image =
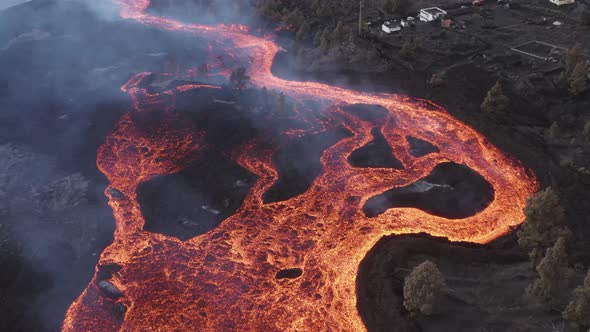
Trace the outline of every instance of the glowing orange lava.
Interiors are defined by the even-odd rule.
[[[173,237],[146,232],[136,193],[138,185],[156,176],[177,172],[187,166],[204,146],[204,133],[174,126],[174,95],[190,89],[218,88],[210,85],[182,85],[173,90],[155,93],[139,87],[149,73],[137,74],[121,88],[132,96],[134,113],[158,109],[165,115],[158,127],[148,131],[136,129],[131,114],[126,114],[98,151],[97,165],[111,183],[106,191],[116,222],[114,241],[101,255],[99,265],[117,264],[122,267],[109,279],[124,295],[116,300],[106,297],[97,286],[97,275],[68,309],[62,331],[365,331],[356,308],[355,280],[359,264],[370,248],[384,235],[423,232],[457,241],[488,243],[524,220],[523,209],[527,197],[537,189],[536,179],[521,164],[495,148],[480,134],[431,103],[398,95],[365,93],[313,82],[288,81],[272,75],[270,68],[279,47],[270,39],[250,35],[245,27],[186,24],[145,13],[150,0],[115,0],[121,7],[122,17],[162,29],[190,33],[201,39],[226,41],[231,49],[249,55],[248,71],[253,85],[276,90],[298,100],[318,100],[353,134],[326,150],[321,157],[323,170],[306,192],[283,202],[263,203],[262,195],[279,177],[271,158],[272,153],[257,146],[257,142],[246,142],[237,150],[226,154],[259,177],[239,210],[213,230],[184,242]],[[361,208],[369,198],[395,187],[405,186],[429,174],[436,165],[449,161],[466,165],[482,175],[494,187],[494,199],[486,209],[466,219],[450,219],[434,216],[413,208],[396,208],[374,218],[367,218]],[[372,140],[371,125],[341,111],[340,106],[357,103],[382,105],[389,110],[389,117],[396,122],[383,120],[380,129],[405,169],[355,168],[346,161],[350,153]],[[439,146],[440,152],[414,159],[409,152],[408,134]],[[299,267],[304,273],[296,279],[275,279],[277,270]],[[127,307],[123,315],[115,313],[116,301]],[[318,123],[315,128],[320,131],[331,123]],[[300,135],[305,133],[290,131],[284,135]]]

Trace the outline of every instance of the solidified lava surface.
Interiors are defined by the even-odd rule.
[[[205,126],[193,125],[174,109],[183,95],[198,91],[214,95],[224,88],[208,83],[182,83],[164,88],[152,88],[153,73],[138,73],[120,88],[131,96],[132,107],[97,151],[97,165],[111,183],[105,191],[116,221],[114,240],[101,255],[96,273],[86,289],[69,307],[63,325],[63,331],[359,331],[366,330],[356,308],[355,280],[359,264],[368,251],[385,235],[423,232],[457,241],[484,243],[504,234],[524,219],[523,210],[527,199],[537,188],[535,177],[519,163],[489,143],[486,138],[430,102],[398,95],[364,93],[319,83],[284,80],[272,74],[270,68],[279,48],[272,38],[255,36],[242,26],[211,26],[183,23],[147,13],[149,0],[114,0],[121,7],[121,16],[147,26],[191,35],[197,43],[209,43],[213,54],[228,54],[245,64],[253,86],[277,91],[297,102],[292,117],[307,125],[278,129],[280,140],[266,141],[256,131],[222,147],[220,154],[229,165],[237,165],[254,179],[240,205],[222,220],[204,221],[201,229],[186,238],[155,231],[141,213],[147,209],[138,198],[138,188],[167,175],[181,173],[211,151],[213,133]],[[473,215],[449,217],[412,207],[392,206],[369,216],[363,210],[373,198],[410,186],[451,162],[480,177],[482,187],[489,186],[493,192]],[[348,157],[377,138],[381,140],[401,167],[357,167],[351,164]],[[316,148],[319,161],[311,168],[297,167],[290,158],[301,150],[297,142],[310,140],[317,135],[329,135],[328,144]],[[305,178],[295,195],[279,194],[281,183],[292,188],[294,179],[283,172],[291,170]],[[207,64],[206,74],[227,77],[233,68],[225,68],[214,55]],[[408,136],[435,146],[429,153],[415,153]],[[349,110],[349,105],[374,105],[378,110],[369,115],[361,109]],[[309,100],[318,105],[319,113],[309,110]],[[199,211],[189,222],[199,223]],[[216,197],[209,204],[197,203],[215,208]],[[454,190],[451,180],[443,190]],[[376,128],[382,137],[375,138]]]

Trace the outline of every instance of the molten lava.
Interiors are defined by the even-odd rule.
[[[162,92],[155,92],[141,85],[149,73],[137,74],[121,88],[132,96],[133,110],[123,118],[98,151],[97,165],[111,183],[106,192],[116,221],[115,241],[102,252],[94,279],[68,310],[63,325],[64,331],[365,331],[356,308],[355,281],[359,264],[369,249],[384,235],[423,232],[457,241],[488,243],[524,220],[523,210],[527,197],[537,189],[536,179],[521,164],[500,151],[473,129],[455,119],[439,107],[425,101],[389,94],[370,94],[313,82],[290,81],[273,76],[270,67],[279,48],[270,38],[253,36],[244,27],[210,26],[183,23],[145,13],[150,0],[115,0],[121,7],[122,17],[162,29],[194,34],[196,38],[215,41],[249,56],[248,70],[253,86],[277,90],[296,100],[319,100],[333,118],[314,127],[319,131],[335,125],[343,126],[353,134],[323,152],[321,159],[323,170],[306,192],[285,201],[264,204],[262,196],[279,177],[272,159],[272,151],[251,140],[226,154],[258,177],[241,207],[215,229],[186,241],[143,230],[144,222],[136,192],[138,185],[153,178],[182,170],[196,158],[205,145],[205,133],[175,125],[174,102],[176,94],[193,89],[217,89],[213,85],[191,84]],[[415,208],[394,208],[374,218],[365,217],[361,209],[368,199],[392,188],[405,186],[428,175],[437,164],[450,161],[466,165],[483,176],[494,188],[494,200],[481,212],[465,219],[450,219],[431,215]],[[354,168],[346,160],[351,153],[371,141],[371,125],[339,109],[348,104],[377,104],[390,111],[380,128],[404,169]],[[436,145],[441,151],[417,158],[411,157],[406,137],[410,135]],[[97,285],[102,267],[119,266],[107,279],[124,294],[118,300],[106,296]],[[132,114],[158,110],[163,114],[159,124],[149,130],[138,130]],[[306,135],[299,130],[285,131],[286,136]],[[294,278],[278,278],[274,276],[293,274]]]

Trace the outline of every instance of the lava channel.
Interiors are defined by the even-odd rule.
[[[241,207],[214,229],[185,241],[170,236],[146,231],[136,191],[139,185],[155,177],[177,172],[188,166],[206,146],[206,133],[179,126],[173,108],[176,94],[195,89],[218,89],[213,85],[194,84],[159,92],[152,92],[142,84],[150,73],[137,74],[121,88],[132,96],[133,109],[122,118],[97,152],[97,165],[110,181],[106,192],[116,223],[114,242],[101,253],[95,275],[86,289],[69,307],[63,323],[64,331],[366,331],[356,308],[355,280],[359,263],[378,240],[385,235],[423,232],[455,241],[486,243],[504,234],[523,221],[526,200],[538,187],[535,177],[519,163],[492,145],[484,136],[454,118],[443,109],[428,102],[399,95],[365,93],[314,82],[289,81],[271,74],[271,66],[279,47],[272,38],[250,35],[246,27],[187,24],[146,13],[150,0],[114,0],[120,7],[121,16],[151,27],[192,34],[197,38],[216,42],[227,47],[226,52],[247,54],[247,70],[255,87],[276,90],[295,100],[314,100],[322,103],[333,120],[315,124],[319,131],[340,126],[352,133],[324,151],[320,158],[322,170],[305,192],[283,201],[265,203],[263,195],[280,177],[272,159],[273,152],[256,141],[249,141],[225,154],[257,177]],[[391,209],[368,218],[362,208],[369,199],[394,188],[404,187],[428,176],[437,165],[450,162],[466,166],[481,175],[493,187],[493,199],[483,210],[467,218],[455,219],[432,215],[418,209],[405,207]],[[373,139],[372,131],[374,124],[343,111],[343,107],[356,104],[381,105],[388,113],[376,123],[402,168],[360,168],[351,166],[347,157]],[[437,146],[439,151],[419,157],[412,157],[408,135]],[[133,114],[161,110],[159,121],[148,130],[137,127]]]

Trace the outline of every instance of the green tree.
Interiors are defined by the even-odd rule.
[[[298,8],[297,8],[291,12],[285,19],[285,23],[291,26],[295,29],[297,30],[298,29],[304,24],[305,20],[304,16]]]
[[[517,234],[519,246],[524,249],[529,250],[529,255],[534,265],[539,261],[546,249],[552,245],[559,237],[568,237],[571,233],[565,225],[565,213],[559,202],[559,197],[552,188],[548,187],[528,199],[526,207],[524,211],[526,218]]]
[[[558,140],[560,136],[560,129],[558,123],[555,121],[554,121],[549,128],[548,131],[549,138],[552,140]]]
[[[565,65],[566,73],[569,75],[574,69],[577,64],[582,62],[584,60],[583,57],[583,52],[581,44],[577,43],[571,48],[567,50],[565,57]]]
[[[321,37],[320,38],[320,48],[324,53],[328,51],[331,45],[330,44],[330,33],[328,29],[326,28],[325,28],[322,33]]]
[[[567,286],[569,280],[573,275],[573,270],[568,267],[568,259],[566,251],[566,242],[565,237],[560,237],[553,246],[547,250],[544,257],[535,269],[540,277],[536,279],[526,288],[526,293],[550,305],[556,305],[561,301],[563,293]]]
[[[337,25],[332,34],[332,39],[335,41],[341,41],[345,38],[346,34],[343,25],[341,21],[338,21]]]
[[[327,17],[332,15],[332,11],[329,7],[329,5],[325,2],[321,2],[320,5],[319,4],[316,10],[315,9],[316,16],[321,17]]]
[[[305,39],[309,33],[310,29],[309,24],[306,22],[304,22],[299,28],[297,32],[295,37],[297,41],[301,41]]]
[[[583,284],[575,289],[573,295],[572,299],[563,312],[563,318],[574,323],[582,328],[590,328],[590,270],[589,270],[584,280]]]
[[[587,76],[589,72],[588,65],[583,62],[578,62],[575,66],[568,78],[568,85],[569,91],[572,95],[577,96],[583,93],[587,88]]]
[[[260,15],[268,19],[277,21],[280,20],[281,16],[280,12],[277,9],[277,4],[273,1],[274,2],[269,2],[267,3],[258,10],[259,14]]]
[[[319,9],[320,5],[320,0],[314,0],[311,6],[311,8],[313,11],[317,11]]]
[[[322,38],[322,31],[319,31],[319,30],[314,34],[313,43],[315,46],[319,46],[321,44]]]
[[[246,74],[246,70],[244,67],[240,67],[231,72],[230,79],[230,83],[233,88],[240,91],[244,89],[248,83],[251,77]]]
[[[501,115],[506,114],[509,106],[510,102],[509,98],[504,94],[502,86],[499,80],[488,92],[484,100],[481,105],[481,108],[485,113],[495,115]]]
[[[407,310],[413,313],[420,313],[428,315],[432,313],[436,302],[447,290],[446,280],[435,264],[430,261],[425,261],[413,269],[409,275],[405,278],[403,290],[404,298],[404,305]]]
[[[281,114],[285,113],[287,109],[287,105],[286,100],[284,93],[280,92],[282,93],[279,93],[277,104],[277,109],[280,114]]]

